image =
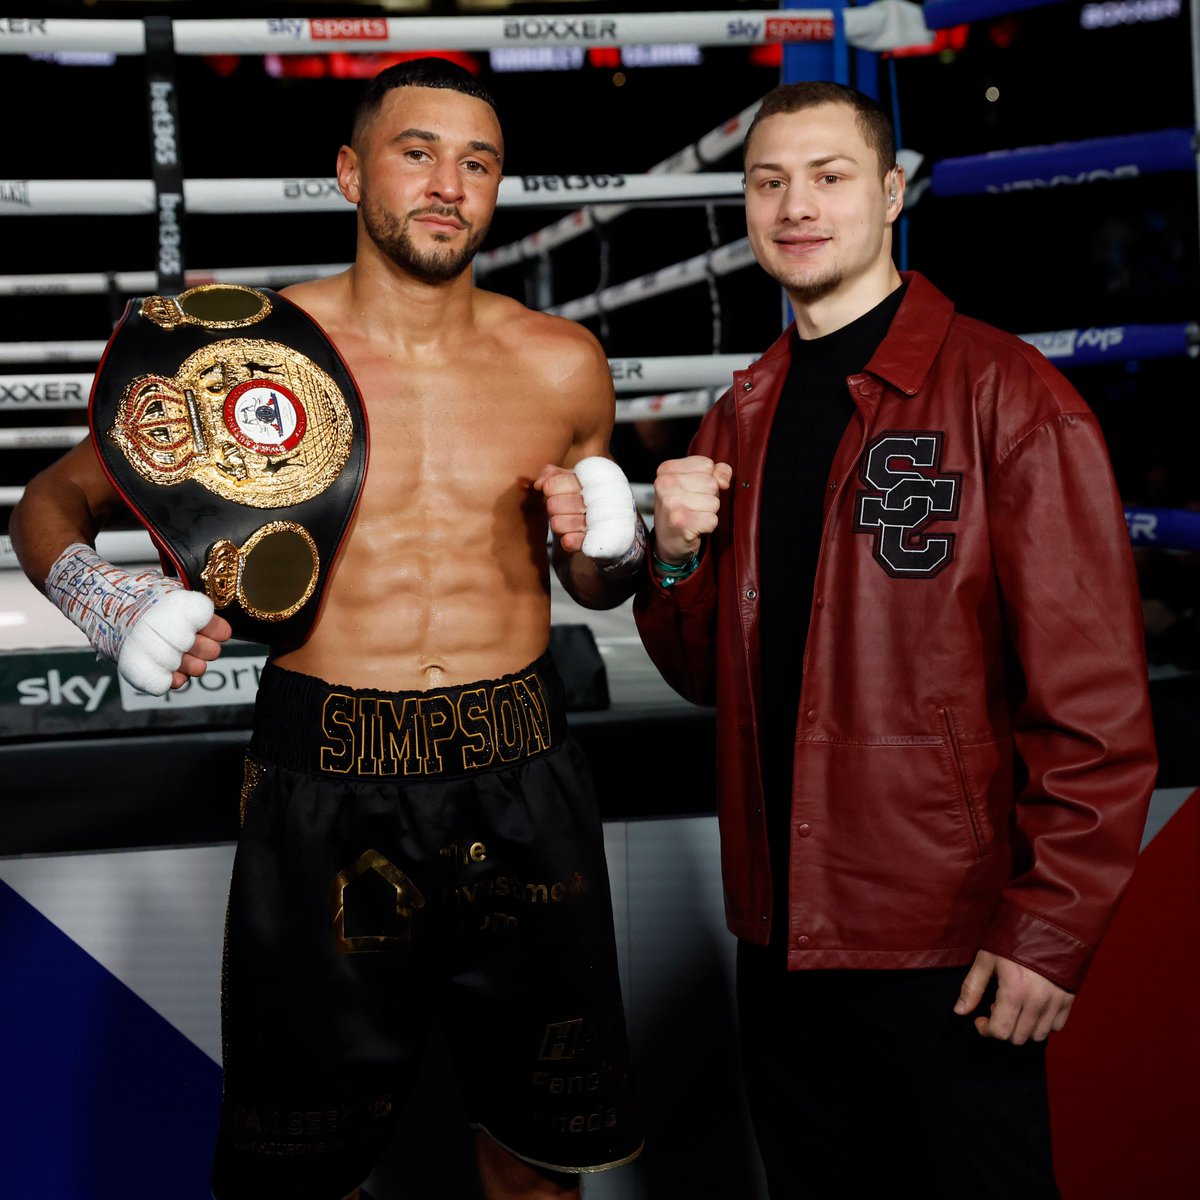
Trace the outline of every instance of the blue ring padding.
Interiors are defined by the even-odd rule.
[[[1125,516],[1134,548],[1174,550],[1200,550],[1200,511],[1166,508],[1125,508]]]
[[[1070,367],[1156,358],[1189,356],[1196,340],[1196,327],[1189,323],[1170,324],[1109,326],[1025,334],[1021,338],[1034,346],[1059,367]]]
[[[1169,171],[1195,171],[1196,162],[1191,129],[1170,130],[998,151],[985,154],[942,160],[932,166],[931,183],[933,193],[944,196],[980,194],[991,191],[1019,191],[1090,182],[1089,175],[1096,172],[1098,179],[1114,178],[1114,173],[1137,175]]]
[[[922,10],[927,28],[937,29],[984,20],[1001,15],[1058,2],[1058,0],[925,0]]]

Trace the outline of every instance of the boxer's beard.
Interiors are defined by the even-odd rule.
[[[448,282],[461,274],[473,259],[488,231],[487,225],[478,228],[466,221],[453,206],[433,205],[409,213],[403,221],[370,200],[365,200],[361,207],[364,225],[370,237],[383,253],[397,265],[423,282],[434,284]],[[450,217],[463,223],[467,233],[466,243],[458,249],[433,249],[423,252],[418,250],[409,234],[409,225],[412,219],[426,214]]]

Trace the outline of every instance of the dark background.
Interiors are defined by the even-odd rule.
[[[923,271],[967,313],[1018,333],[1118,324],[1195,321],[1200,315],[1197,177],[1183,172],[996,196],[944,198],[925,190],[903,219],[896,253],[900,264]],[[1076,3],[1057,3],[959,29],[940,54],[878,59],[879,95],[897,121],[901,145],[924,155],[918,184],[937,160],[1000,149],[1194,126],[1188,12],[1151,23],[1085,30]],[[577,71],[493,75],[486,52],[470,56],[497,97],[507,140],[507,173],[641,172],[751,104],[779,81],[779,67],[749,48],[704,48],[702,67],[616,68],[586,64]],[[183,169],[186,176],[330,176],[360,82],[334,78],[271,78],[261,56],[177,59]],[[150,157],[143,58],[123,58],[106,68],[3,57],[6,121],[0,145],[0,178],[149,178]],[[1067,371],[1104,424],[1121,492],[1128,504],[1199,508],[1200,363],[1179,357]],[[695,286],[587,322],[611,356],[760,352],[781,328],[781,294],[760,270],[748,268],[718,281],[719,323],[706,287]],[[641,208],[553,253],[553,299],[558,303],[683,259],[745,235],[740,206]],[[150,269],[157,231],[150,217],[8,217],[0,227],[3,274]],[[184,261],[191,268],[346,262],[353,253],[354,217],[346,214],[188,217]],[[1152,661],[1169,667],[1200,668],[1197,555],[1139,552]],[[1,340],[104,339],[125,297],[0,298]],[[58,3],[42,2],[30,15],[142,16],[401,15],[373,5]],[[618,425],[613,451],[633,478],[650,479],[654,462],[679,450],[696,422],[677,420],[641,435]],[[563,211],[501,211],[486,246],[499,246],[557,219]],[[542,15],[660,10],[661,4],[518,4],[506,11]],[[57,452],[0,451],[4,484],[22,483]],[[485,285],[527,301],[533,294],[529,268],[511,267],[488,274]],[[27,424],[80,423],[81,413],[27,413],[10,418]],[[436,0],[419,15],[453,15],[454,4]],[[723,0],[690,9],[762,9]],[[739,170],[736,153],[713,168]]]

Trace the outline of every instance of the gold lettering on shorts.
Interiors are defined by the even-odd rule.
[[[507,764],[546,751],[553,743],[547,696],[535,671],[526,676],[493,685],[464,689],[455,699],[440,693],[408,695],[396,702],[392,697],[329,692],[323,701],[321,721],[324,744],[320,747],[319,764],[322,771],[367,776],[432,776],[459,769],[459,763],[447,760],[446,750],[453,745],[464,770],[478,770],[499,761]]]
[[[555,1075],[545,1071],[535,1071],[532,1076],[531,1088],[536,1092],[544,1092],[551,1095],[569,1095],[586,1092],[593,1092],[599,1089],[601,1081],[600,1073],[596,1071],[586,1074],[568,1075]]]
[[[320,747],[320,770],[337,773],[349,773],[354,761],[354,730],[353,719],[356,705],[354,696],[335,692],[327,695],[322,708],[322,731],[328,744]],[[344,735],[338,732],[339,728],[344,731]]]
[[[563,1022],[553,1022],[546,1025],[538,1057],[538,1061],[555,1061],[575,1058],[583,1025],[583,1019],[574,1019]]]
[[[521,756],[525,741],[522,717],[523,710],[516,697],[511,683],[501,683],[493,687],[490,699],[497,751],[502,762],[512,762]]]
[[[522,710],[526,717],[529,737],[541,750],[548,749],[551,743],[551,732],[546,703],[540,679],[535,672],[514,681],[514,691]]]
[[[468,739],[469,744],[462,747],[462,765],[468,770],[484,767],[490,764],[495,754],[494,734],[489,720],[487,696],[484,688],[473,688],[462,691],[458,698],[457,708],[460,727]]]
[[[456,709],[445,695],[434,695],[427,697],[421,697],[418,702],[425,750],[423,757],[424,772],[428,774],[440,774],[444,769],[443,760],[439,750],[440,744],[451,739],[457,731]]]
[[[457,860],[463,865],[482,862],[487,859],[487,851],[485,843],[474,841],[469,846],[454,842],[439,849],[439,855],[446,858]]]

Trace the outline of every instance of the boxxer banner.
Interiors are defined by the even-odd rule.
[[[285,648],[302,644],[317,616],[323,588],[360,496],[367,460],[367,424],[357,385],[331,341],[304,311],[272,291],[232,285],[201,285],[177,295],[132,299],[107,346],[92,388],[88,417],[94,444],[108,476],[149,531],[165,561],[192,589],[205,591],[239,638]]]

